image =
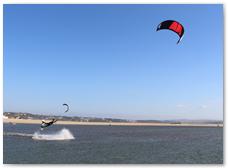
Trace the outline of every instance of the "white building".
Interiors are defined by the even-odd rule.
[[[8,119],[8,117],[3,115],[3,119]]]

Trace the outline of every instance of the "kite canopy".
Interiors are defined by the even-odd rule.
[[[159,24],[156,31],[163,29],[166,29],[171,30],[178,34],[180,38],[177,43],[178,44],[181,40],[184,34],[184,27],[179,23],[175,21],[171,20],[167,20]]]
[[[69,110],[69,106],[66,104],[62,104],[67,106],[67,111],[66,109],[65,113]]]

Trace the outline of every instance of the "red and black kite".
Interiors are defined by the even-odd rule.
[[[184,34],[184,27],[179,23],[175,21],[171,20],[167,20],[163,22],[158,25],[157,30],[157,31],[162,29],[166,29],[171,30],[178,34],[180,38],[177,43],[178,44],[181,40]]]

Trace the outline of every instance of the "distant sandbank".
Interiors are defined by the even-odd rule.
[[[59,125],[99,125],[116,126],[196,126],[213,127],[223,127],[223,124],[178,124],[154,123],[123,123],[105,122],[84,122],[66,121],[58,121],[54,124]],[[3,119],[3,123],[10,123],[27,124],[41,124],[41,120],[37,120],[21,119]],[[45,122],[49,122],[52,120],[45,120]]]

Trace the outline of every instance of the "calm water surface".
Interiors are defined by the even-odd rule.
[[[19,124],[13,125],[7,124],[3,124],[3,163],[6,164],[223,164],[223,127],[177,127],[143,126],[87,126],[53,125],[40,132],[40,125],[34,124]]]

